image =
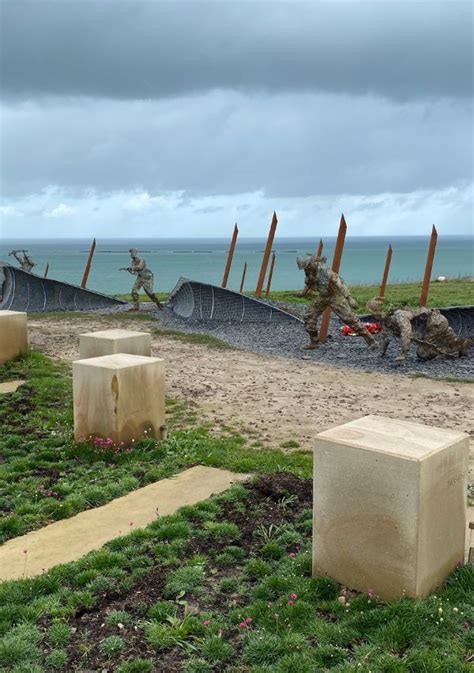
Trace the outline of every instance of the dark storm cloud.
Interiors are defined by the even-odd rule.
[[[101,191],[144,189],[154,194],[161,190],[186,190],[195,194],[232,194],[262,190],[269,196],[305,196],[313,194],[375,194],[381,192],[409,192],[421,189],[437,189],[472,178],[472,148],[467,139],[471,133],[472,110],[467,104],[446,100],[401,104],[366,96],[300,93],[250,96],[226,91],[160,101],[121,101],[82,99],[54,99],[46,102],[3,105],[3,148],[0,154],[4,195],[37,192],[49,185],[78,190],[89,188]]]
[[[317,90],[355,94],[373,93],[395,99],[431,97],[464,97],[472,94],[472,2],[451,1],[350,1],[276,3],[270,2],[172,2],[132,0],[2,0],[2,88],[4,96],[29,98],[41,95],[65,95],[120,98],[161,98],[216,88],[277,91],[286,90]]]

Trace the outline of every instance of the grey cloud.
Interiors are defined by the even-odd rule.
[[[219,212],[225,211],[225,207],[223,206],[206,206],[204,207],[196,208],[193,212],[200,214],[211,214]]]
[[[279,217],[278,236],[335,236],[342,209],[345,213],[351,236],[382,233],[400,235],[421,234],[428,236],[433,221],[442,236],[449,234],[472,234],[472,217],[473,185],[461,185],[441,190],[395,194],[379,194],[370,198],[359,195],[334,195],[323,197],[288,198],[268,197],[261,193],[212,196],[201,198],[186,197],[186,206],[180,193],[168,193],[166,200],[151,195],[150,208],[133,212],[123,207],[138,195],[134,192],[118,192],[102,195],[95,194],[79,195],[76,199],[67,191],[52,190],[11,201],[0,221],[0,229],[6,238],[37,237],[112,237],[132,235],[139,237],[161,236],[167,237],[218,236],[228,237],[237,220],[241,237],[265,236],[274,208]],[[62,203],[69,206],[72,212],[56,218],[46,216]],[[219,208],[213,213],[197,212],[212,206]],[[248,206],[245,213],[238,213],[242,205]],[[178,204],[174,209],[168,207],[168,201]]]
[[[1,168],[4,195],[37,192],[50,185],[77,190],[92,189],[101,193],[123,190],[145,189],[154,194],[164,191],[185,190],[188,196],[203,194],[231,194],[261,190],[269,196],[304,196],[314,194],[375,194],[383,192],[410,192],[422,189],[436,189],[472,179],[472,148],[468,141],[471,133],[472,109],[467,103],[446,100],[399,104],[376,98],[299,93],[265,96],[213,91],[204,95],[156,101],[120,101],[81,99],[68,100],[54,99],[40,103],[4,104],[2,109],[3,141]]]
[[[48,95],[159,99],[212,89],[229,88],[239,90],[348,92],[357,95],[369,93],[400,100],[428,97],[469,97],[472,93],[472,3],[468,1],[431,1],[333,0],[329,2],[199,2],[135,0],[3,0],[1,72],[3,96],[26,98]]]

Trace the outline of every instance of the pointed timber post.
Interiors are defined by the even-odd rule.
[[[316,259],[319,259],[322,255],[324,245],[322,239],[320,239],[320,240],[316,254]]]
[[[435,226],[433,224],[432,230],[428,252],[422,288],[419,305],[422,307],[426,307],[427,303],[432,270],[436,247],[438,234]]]
[[[347,229],[347,225],[343,214],[341,214],[339,229],[332,264],[332,270],[337,273],[339,272],[346,234]],[[331,312],[330,308],[327,308],[324,312],[322,318],[319,336],[320,343],[324,343],[327,337]]]
[[[273,252],[272,259],[267,286],[266,289],[266,296],[268,299],[270,292],[271,286],[276,256]]]
[[[383,276],[379,291],[379,298],[382,299],[385,297],[385,291],[386,287],[391,263],[392,255],[392,248],[391,243],[388,248],[387,253]]]
[[[88,258],[84,272],[81,284],[81,288],[86,288],[88,278],[90,271],[92,260],[94,253],[96,245],[96,239],[94,238],[91,246]]]
[[[47,278],[49,270],[49,261],[46,266],[44,274],[44,278]]]
[[[244,290],[245,279],[247,270],[247,261],[245,261],[244,265],[243,270],[240,287],[240,293],[242,294]]]
[[[263,258],[262,263],[255,294],[257,297],[261,297],[265,276],[276,230],[278,221],[277,218],[276,213],[274,212]]]
[[[229,249],[227,261],[224,273],[222,284],[222,288],[226,288],[231,267],[234,253],[238,235],[238,227],[237,223],[235,223],[233,235],[231,242],[230,249]]]

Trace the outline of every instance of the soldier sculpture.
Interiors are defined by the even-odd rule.
[[[305,258],[297,258],[298,269],[305,271],[305,288],[304,292],[307,296],[313,291],[317,292],[316,298],[305,315],[305,327],[310,337],[310,343],[303,348],[309,350],[315,349],[320,346],[318,328],[318,321],[326,308],[330,308],[344,323],[350,326],[357,336],[361,336],[372,350],[377,347],[375,339],[354,312],[353,309],[357,307],[357,303],[351,295],[349,290],[339,275],[327,266],[325,257],[309,256]]]
[[[9,252],[9,256],[13,255],[18,262],[19,262],[20,266],[24,271],[31,272],[32,268],[36,265],[32,259],[28,254],[28,250],[13,250]]]
[[[380,321],[383,327],[381,342],[381,356],[386,354],[390,341],[389,333],[400,338],[401,350],[395,361],[403,362],[407,359],[412,342],[416,343],[417,347],[416,353],[419,360],[430,360],[439,356],[469,356],[470,340],[458,337],[449,325],[447,318],[437,309],[429,309],[422,307],[415,309],[403,308],[388,310],[384,310],[384,300],[378,297],[370,300],[367,304],[367,308],[376,319]]]
[[[156,296],[153,290],[153,273],[147,268],[145,260],[138,256],[138,251],[135,247],[129,250],[132,262],[130,267],[124,268],[121,269],[137,276],[131,292],[133,303],[132,311],[139,311],[139,296],[138,292],[142,287],[148,296],[156,305],[159,309],[163,309],[163,305]]]

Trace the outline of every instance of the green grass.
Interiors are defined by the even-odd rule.
[[[439,307],[469,305],[474,304],[474,283],[470,280],[449,280],[445,282],[431,282],[429,292],[428,307]],[[418,283],[404,283],[387,285],[385,294],[387,303],[397,306],[406,305],[412,307],[418,307],[422,284]],[[378,295],[379,285],[355,285],[350,288],[353,295],[359,304],[359,312],[366,312],[365,304],[368,300]],[[297,295],[297,291],[279,291],[270,293],[271,300],[302,304],[309,304],[308,300]]]
[[[159,292],[155,292],[157,298],[162,302],[168,301],[169,293]],[[121,299],[125,301],[132,302],[131,294],[115,294],[114,297],[118,299]],[[145,294],[140,294],[140,303],[151,302],[150,298]]]
[[[256,452],[246,446],[243,438],[231,430],[219,438],[212,436],[207,429],[196,427],[196,418],[181,401],[167,399],[167,423],[171,431],[167,441],[159,443],[146,439],[137,443],[132,451],[115,454],[110,450],[99,450],[86,443],[77,444],[73,441],[72,386],[70,365],[55,362],[31,350],[27,355],[0,368],[0,382],[15,378],[25,379],[26,383],[14,393],[0,396],[1,439],[0,488],[0,542],[61,519],[69,517],[83,510],[98,506],[136,489],[197,464],[222,467],[242,472],[288,469],[310,474],[310,458],[306,455],[287,456],[279,450],[264,450]]]
[[[154,314],[149,313],[131,312],[123,312],[107,314],[103,314],[99,312],[94,312],[78,311],[74,312],[68,311],[60,311],[56,312],[29,312],[28,316],[30,320],[90,320],[107,322],[124,321],[150,321],[154,319]]]
[[[407,599],[386,603],[373,596],[353,593],[345,606],[337,601],[342,588],[331,578],[311,578],[312,511],[303,507],[295,494],[284,491],[271,502],[257,500],[247,486],[239,483],[223,494],[158,519],[146,528],[122,536],[75,562],[59,566],[35,578],[0,583],[0,673],[108,670],[136,673],[155,670],[152,663],[175,654],[183,671],[227,671],[231,673],[349,672],[468,673],[474,656],[474,566],[459,566],[435,594],[424,600]],[[1,437],[0,492],[3,540],[111,499],[198,463],[245,472],[289,472],[311,480],[312,455],[246,448],[242,438],[231,432],[225,437],[213,437],[203,428],[181,429],[187,412],[182,403],[167,401],[172,430],[167,442],[142,441],[129,453],[118,455],[99,454],[87,444],[74,444],[72,437],[71,388],[70,368],[31,351],[26,356],[0,367],[0,380],[23,377],[28,382],[15,393],[0,396]],[[274,524],[263,518],[266,511],[281,514]],[[252,522],[252,533],[242,532],[241,519]]]
[[[474,285],[471,279],[452,279],[444,282],[431,281],[429,292],[428,307],[438,307],[472,305],[474,301]],[[406,305],[412,307],[418,307],[422,283],[416,282],[414,283],[396,283],[388,285],[386,289],[386,302],[396,306]],[[354,298],[359,302],[359,312],[363,313],[366,311],[365,306],[368,300],[379,295],[379,285],[354,285],[350,288]],[[298,296],[298,290],[289,290],[287,291],[275,291],[270,293],[269,299],[277,301],[307,305],[308,299]],[[164,302],[168,299],[168,293],[156,293],[160,300]],[[131,295],[124,294],[114,296],[131,302]],[[144,296],[143,301],[147,301],[148,297]]]
[[[233,566],[221,562],[220,542],[211,543],[197,558],[192,543],[210,522],[227,527],[243,507],[250,521],[262,516],[262,503],[256,504],[246,487],[239,484],[226,493],[158,520],[146,528],[110,542],[103,549],[32,579],[0,583],[0,672],[70,670],[84,673],[91,670],[152,671],[151,661],[162,661],[175,652],[183,671],[227,671],[234,673],[305,673],[332,672],[468,673],[474,652],[474,566],[459,566],[436,593],[424,600],[405,599],[386,603],[374,595],[352,592],[344,605],[337,600],[342,588],[329,577],[311,578],[311,528],[306,525],[312,513],[300,505],[291,522],[277,528],[274,541],[284,553],[262,560],[265,536],[254,535],[244,558],[235,555]],[[144,586],[156,592],[158,576],[164,599],[149,606],[136,601]],[[185,522],[188,537],[163,544],[170,531],[178,531]],[[130,603],[126,613],[107,608],[106,596],[111,603]],[[91,627],[96,614],[101,633],[94,639]],[[287,554],[291,541],[298,534],[297,553]],[[80,663],[71,664],[72,647],[80,654]],[[84,615],[84,624],[73,617],[79,612]]]
[[[410,378],[417,379],[425,379],[437,381],[442,381],[450,383],[463,384],[470,384],[474,383],[474,379],[466,379],[455,377],[433,377],[428,374],[417,372],[410,374]]]
[[[182,342],[200,345],[204,345],[210,348],[221,350],[235,350],[235,348],[218,338],[211,335],[198,333],[189,333],[168,329],[156,329],[152,331],[154,335],[168,337]]]

